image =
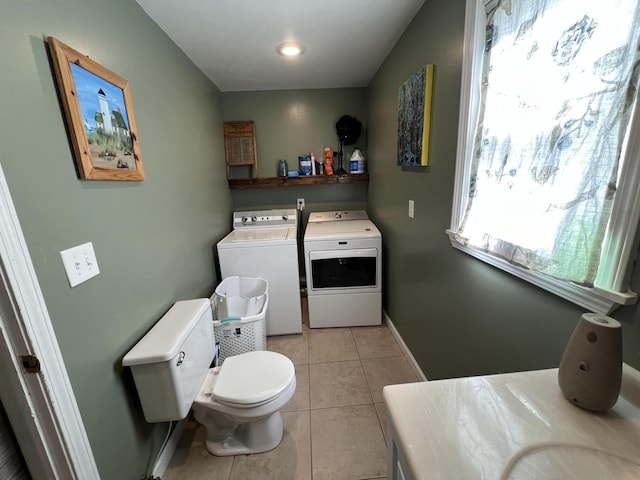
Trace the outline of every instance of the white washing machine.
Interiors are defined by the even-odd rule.
[[[295,209],[270,210],[235,212],[233,218],[233,231],[217,243],[217,247],[222,277],[239,276],[265,278],[269,283],[269,305],[266,315],[266,334],[273,335],[298,334],[302,332],[302,323],[297,242],[297,213]]]
[[[304,237],[304,248],[309,316],[309,327],[314,328],[380,325],[382,318],[381,286],[382,252],[382,240],[380,232],[364,211],[344,211],[342,212],[319,212],[310,214]]]

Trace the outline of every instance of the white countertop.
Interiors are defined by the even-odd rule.
[[[557,369],[464,378],[388,386],[384,388],[384,397],[392,427],[394,439],[408,470],[404,472],[407,478],[452,480],[543,479],[640,479],[640,373],[624,364],[622,391],[617,403],[607,413],[595,414],[579,408],[565,400],[557,383]]]

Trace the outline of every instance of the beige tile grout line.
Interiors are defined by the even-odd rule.
[[[308,320],[308,312],[305,319],[304,311],[302,317],[303,325],[302,334],[305,338],[307,349],[307,374],[309,382],[308,383],[308,393],[309,405],[308,409],[299,411],[307,411],[308,415],[309,449],[309,468],[310,480],[313,480],[314,475],[313,454],[313,437],[312,432],[311,409],[311,378],[309,352],[309,338],[311,333],[310,331],[304,332],[304,324],[307,323],[307,329],[309,329]]]
[[[308,416],[309,426],[309,451],[310,457],[309,461],[310,469],[310,479],[313,480],[313,445],[312,425],[311,418],[311,413],[310,402],[309,404]]]
[[[380,416],[376,407],[376,403],[374,400],[374,398],[371,385],[364,371],[364,364],[362,363],[363,359],[360,357],[361,367],[363,370],[364,376],[368,387],[372,402],[371,405],[373,407],[382,435],[386,446],[387,444],[387,440]]]

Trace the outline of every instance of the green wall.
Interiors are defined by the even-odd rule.
[[[364,124],[362,133],[356,144],[344,147],[345,155],[344,166],[348,171],[348,160],[354,148],[360,148],[366,157],[367,131],[366,88],[345,88],[341,89],[323,89],[235,92],[222,92],[222,108],[224,121],[243,120],[255,120],[259,170],[259,177],[276,177],[276,167],[278,159],[287,159],[290,170],[298,169],[298,156],[314,152],[317,160],[321,162],[324,146],[331,146],[335,152],[340,149],[335,127],[336,121],[344,114],[352,115]],[[231,190],[235,210],[258,208],[295,208],[297,198],[305,198],[306,212],[339,209],[364,209],[366,205],[367,188],[366,184],[350,185],[321,185],[279,188]],[[248,172],[233,171],[232,176],[246,176]]]
[[[464,3],[444,0],[428,0],[416,16],[375,75],[368,88],[368,153],[370,180],[367,206],[369,214],[382,230],[384,242],[384,307],[429,379],[557,367],[565,345],[583,310],[576,306],[492,267],[452,248],[445,233],[449,226],[454,182],[464,23]],[[435,74],[430,155],[430,167],[422,169],[402,169],[396,165],[397,87],[426,63],[435,64]],[[640,368],[640,324],[637,307],[622,307],[612,315],[623,322],[626,362]],[[409,219],[407,212],[409,199],[415,200],[415,219]],[[640,292],[640,277],[636,272],[632,284]]]
[[[3,64],[0,85],[0,157],[86,429],[103,480],[138,479],[155,455],[168,424],[150,425],[144,421],[129,371],[120,367],[121,358],[176,300],[210,295],[216,282],[212,246],[229,230],[232,207],[225,171],[220,92],[180,51],[133,0],[89,1],[64,0],[23,2],[0,0],[0,58]],[[78,181],[45,44],[44,36],[54,36],[130,81],[146,178],[143,182]],[[58,251],[92,240],[101,272],[99,276],[74,288],[69,288]]]

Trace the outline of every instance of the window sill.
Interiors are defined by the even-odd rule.
[[[506,261],[460,243],[455,238],[455,234],[449,230],[446,230],[453,247],[497,268],[509,273],[584,308],[590,311],[608,315],[621,305],[631,305],[637,303],[637,294],[630,291],[625,293],[609,291],[597,288],[587,288],[572,283],[560,281],[542,274],[513,265]]]

